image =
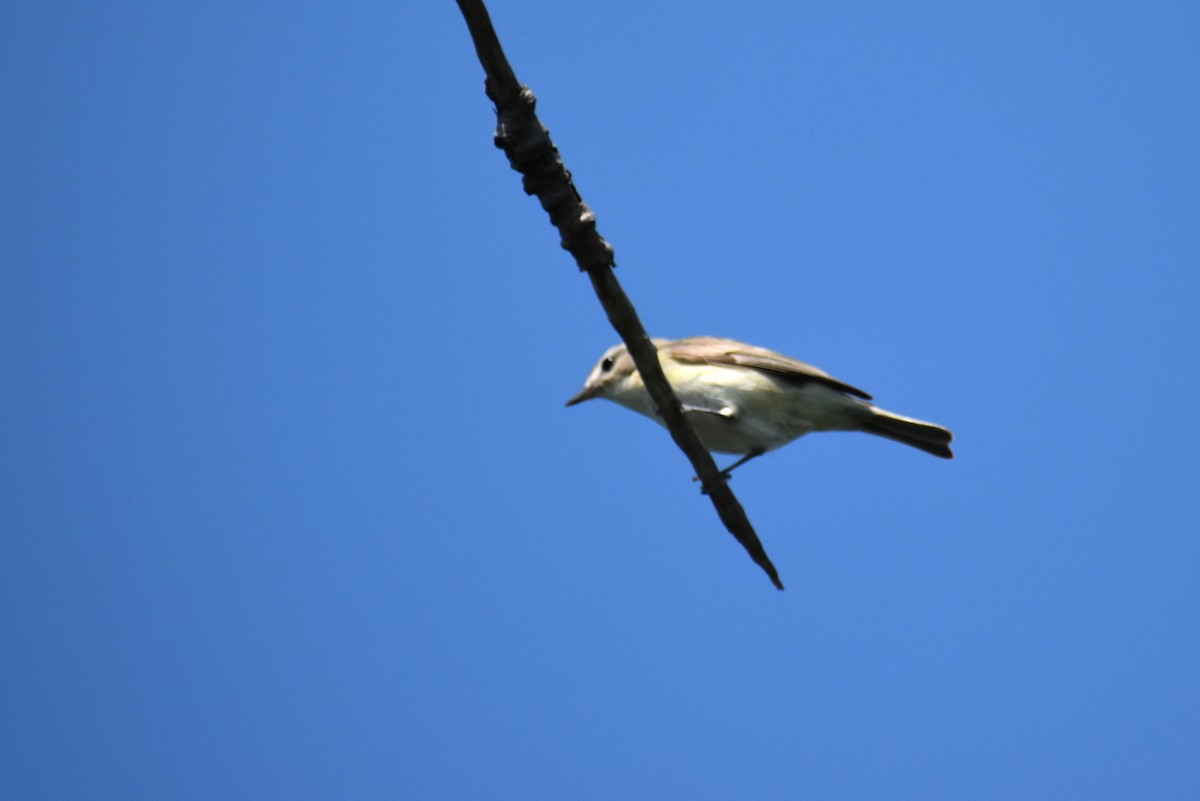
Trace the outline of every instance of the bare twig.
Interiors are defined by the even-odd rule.
[[[562,246],[573,255],[580,270],[586,271],[613,327],[622,338],[674,441],[687,456],[727,530],[738,540],[779,590],[784,587],[743,509],[687,419],[661,369],[655,349],[630,302],[612,271],[615,265],[612,247],[597,233],[595,216],[579,195],[545,127],[534,113],[536,100],[529,88],[520,85],[504,54],[482,0],[457,0],[473,39],[478,57],[486,73],[485,91],[496,106],[498,120],[494,143],[505,151],[513,168],[522,174],[525,192],[537,197],[559,231]]]

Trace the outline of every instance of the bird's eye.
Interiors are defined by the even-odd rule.
[[[605,357],[601,363],[601,368],[602,372],[607,372],[611,370],[613,366],[615,361],[613,357]]]

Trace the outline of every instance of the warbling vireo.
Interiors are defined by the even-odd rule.
[[[703,445],[710,451],[743,455],[723,473],[812,431],[863,431],[903,443],[943,458],[952,459],[950,431],[934,424],[894,414],[872,405],[870,394],[838,380],[818,368],[772,351],[724,338],[702,336],[675,340],[653,339],[662,369]],[[593,398],[602,397],[663,423],[623,343],[608,349],[590,373],[582,390],[565,404],[571,406]]]

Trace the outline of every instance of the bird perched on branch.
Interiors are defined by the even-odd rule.
[[[873,405],[869,394],[835,378],[816,367],[772,351],[725,338],[702,336],[675,340],[653,339],[662,369],[703,445],[710,451],[742,455],[724,474],[756,457],[814,431],[862,431],[900,442],[947,460],[952,458],[950,431],[938,425],[888,412]],[[606,350],[589,375],[582,390],[567,402],[568,407],[593,398],[606,398],[663,424],[624,344]]]

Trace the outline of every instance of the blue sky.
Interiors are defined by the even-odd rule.
[[[663,430],[611,403],[562,408],[615,334],[545,218],[491,142],[494,119],[458,8],[444,3],[11,3],[0,16],[0,589],[2,798],[54,799],[471,798],[1188,799],[1200,796],[1200,543],[1197,532],[1200,257],[1200,11],[1193,3],[656,3],[494,2],[490,9],[508,54],[616,251],[620,277],[654,336],[722,335],[782,350],[874,394],[882,406],[953,428],[957,457],[952,463],[861,434],[815,434],[740,470],[733,484],[789,589],[779,594],[722,528]]]

